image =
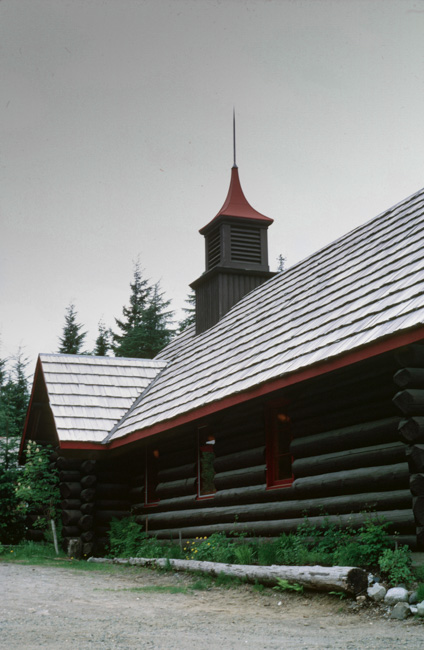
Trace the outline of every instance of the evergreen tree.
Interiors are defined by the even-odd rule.
[[[113,338],[113,346],[114,351],[117,356],[129,356],[125,351],[128,346],[128,342],[125,342],[127,338],[133,336],[133,330],[140,326],[143,318],[143,313],[152,290],[147,280],[143,278],[143,271],[141,268],[139,258],[134,264],[133,281],[130,285],[131,292],[130,295],[130,303],[129,307],[123,307],[123,319],[119,319],[115,318],[116,323],[121,332],[112,334]]]
[[[286,260],[282,254],[280,253],[277,259],[278,264],[277,271],[280,272],[284,271],[285,269],[285,262]]]
[[[183,320],[179,322],[178,331],[181,332],[187,328],[195,323],[196,317],[196,295],[194,290],[191,290],[187,297],[185,301],[189,306],[183,309],[186,315],[186,316]]]
[[[101,320],[98,325],[98,335],[95,344],[95,348],[92,355],[101,356],[107,356],[107,352],[111,349],[111,345],[110,338],[111,332],[107,329]]]
[[[66,308],[65,319],[65,324],[63,330],[63,334],[60,340],[59,352],[67,354],[84,354],[81,350],[87,333],[82,331],[82,325],[77,323],[77,314],[74,306],[72,303]]]

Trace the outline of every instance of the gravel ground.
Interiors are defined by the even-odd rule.
[[[355,608],[352,602],[321,594],[278,593],[269,589],[259,593],[247,586],[228,589],[214,587],[203,591],[190,589],[185,593],[160,592],[159,587],[189,587],[198,579],[182,574],[160,573],[145,568],[114,567],[109,570],[84,571],[62,568],[1,563],[0,567],[0,648],[7,650],[31,650],[37,648],[64,650],[147,648],[183,650],[206,646],[208,650],[269,649],[297,649],[328,648],[389,650],[395,648],[422,649],[424,645],[424,626],[411,618],[404,622],[388,620],[372,608]]]

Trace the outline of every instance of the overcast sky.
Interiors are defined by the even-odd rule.
[[[237,161],[245,196],[257,210],[276,220],[269,232],[270,266],[275,271],[280,252],[290,266],[424,186],[424,1],[415,0],[0,0],[1,93],[0,300],[0,357],[12,356],[22,345],[32,374],[38,352],[56,352],[66,309],[72,300],[88,333],[86,348],[93,349],[99,319],[111,327],[128,301],[134,260],[139,256],[147,278],[160,283],[176,310],[184,306],[188,285],[204,271],[204,243],[198,232],[219,210],[227,194],[232,162],[232,109],[237,108]]]

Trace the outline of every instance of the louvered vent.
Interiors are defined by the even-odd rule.
[[[219,227],[208,236],[207,243],[207,268],[208,270],[218,265],[220,261],[220,232]]]
[[[260,229],[243,227],[231,226],[231,261],[238,262],[243,262],[261,264],[261,244]]]

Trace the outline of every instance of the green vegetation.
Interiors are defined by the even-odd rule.
[[[408,583],[412,580],[413,576],[411,569],[411,557],[409,549],[407,546],[401,546],[395,549],[387,548],[386,547],[378,561],[381,570],[391,585],[395,585],[401,583]]]
[[[60,344],[58,352],[62,353],[71,354],[83,354],[82,349],[87,333],[82,331],[82,325],[77,322],[77,313],[73,304],[71,303],[67,308],[65,314],[65,323],[62,335],[59,340]]]
[[[278,579],[277,582],[277,586],[273,587],[274,590],[281,591],[294,591],[299,593],[303,593],[304,590],[304,586],[297,583],[291,583],[287,580],[285,579]]]

